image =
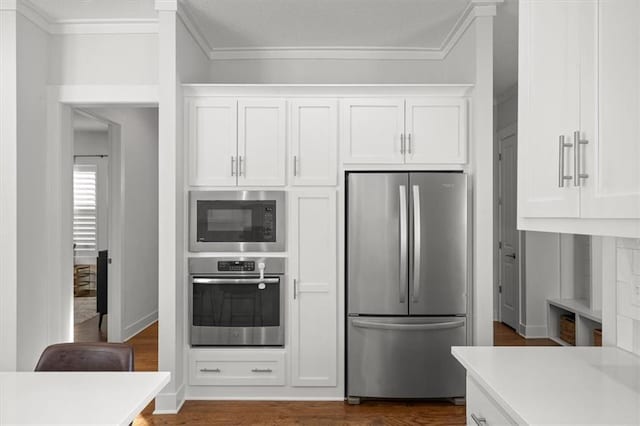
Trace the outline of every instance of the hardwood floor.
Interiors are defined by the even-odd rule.
[[[99,315],[96,316],[79,324],[74,324],[74,342],[96,342],[107,341],[107,317],[103,317],[103,322],[101,330],[98,329]]]
[[[465,425],[465,406],[456,406],[447,402],[404,402],[368,401],[358,406],[350,406],[344,402],[254,401],[186,401],[178,415],[153,415],[154,403],[149,404],[134,422],[134,426],[153,425],[421,425]],[[157,345],[158,328],[156,322],[127,342],[134,346],[136,371],[153,371],[157,369]],[[551,346],[557,344],[547,339],[524,339],[507,326],[496,322],[494,326],[495,346]]]

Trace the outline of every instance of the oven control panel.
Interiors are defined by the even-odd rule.
[[[255,261],[219,261],[217,264],[218,271],[226,272],[231,271],[248,272],[255,271]]]

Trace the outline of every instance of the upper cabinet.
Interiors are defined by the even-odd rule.
[[[285,101],[280,99],[256,99],[238,100],[231,98],[207,98],[192,98],[188,102],[188,124],[189,166],[189,184],[193,186],[279,186],[285,184],[286,115]]]
[[[335,186],[337,182],[337,152],[338,136],[337,121],[338,117],[337,106],[337,101],[333,99],[323,98],[319,99],[297,99],[289,101],[290,109],[290,134],[291,152],[289,157],[290,163],[290,177],[292,185],[307,186]]]
[[[524,0],[520,2],[519,105],[519,157],[518,168],[519,198],[518,211],[520,228],[530,230],[629,236],[636,236],[640,229],[637,221],[620,219],[640,219],[640,128],[640,28],[637,24],[640,14],[640,4],[636,0],[608,1]]]
[[[341,103],[341,131],[342,159],[345,164],[464,164],[467,160],[467,113],[466,100],[462,98],[435,98],[378,98],[344,99]]]

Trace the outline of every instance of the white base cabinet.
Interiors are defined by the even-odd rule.
[[[312,190],[289,192],[290,213],[290,264],[289,271],[293,289],[289,294],[290,307],[291,347],[291,385],[296,386],[337,386],[337,376],[338,353],[337,344],[338,337],[337,320],[337,263],[336,192],[334,188]]]
[[[467,394],[466,398],[467,402],[466,413],[467,417],[466,421],[467,425],[476,426],[506,425],[517,425],[517,422],[513,421],[499,404],[467,373],[466,385],[467,387]]]
[[[214,350],[208,349],[192,349],[189,354],[189,385],[228,386],[285,386],[285,350],[261,350],[223,349],[218,348]]]

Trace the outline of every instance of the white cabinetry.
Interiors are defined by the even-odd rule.
[[[285,184],[286,114],[285,101],[280,99],[244,99],[239,101],[232,98],[206,98],[189,99],[188,111],[189,171],[189,185],[197,186],[280,186]]]
[[[190,353],[189,366],[189,384],[194,385],[241,386],[281,386],[285,384],[285,352],[281,350],[266,350],[256,351],[248,350],[220,349],[216,350],[204,349],[200,350],[192,349]]]
[[[637,236],[640,232],[640,170],[637,166],[640,162],[640,124],[640,30],[637,25],[640,14],[640,4],[633,0],[617,2],[591,1],[525,0],[520,3],[519,122],[519,221],[521,229],[545,231]]]
[[[290,275],[293,289],[289,293],[291,320],[291,385],[296,386],[337,386],[337,342],[338,338],[337,319],[337,292],[336,193],[334,188],[290,192],[289,202],[291,207],[290,218]]]
[[[203,98],[191,100],[188,104],[188,126],[189,184],[196,186],[236,186],[237,129],[237,117],[236,100],[228,98]]]
[[[341,131],[342,159],[345,164],[465,164],[467,159],[467,107],[465,98],[434,98],[380,98],[344,99],[341,103]]]
[[[517,425],[517,422],[513,421],[499,404],[468,374],[467,375],[466,385],[467,387],[467,393],[466,397],[467,407],[466,411],[467,419],[467,425],[480,426],[503,425]]]
[[[321,99],[297,99],[290,101],[290,141],[291,145],[290,170],[291,183],[296,186],[335,186],[337,182],[337,104],[336,100],[320,98]]]

